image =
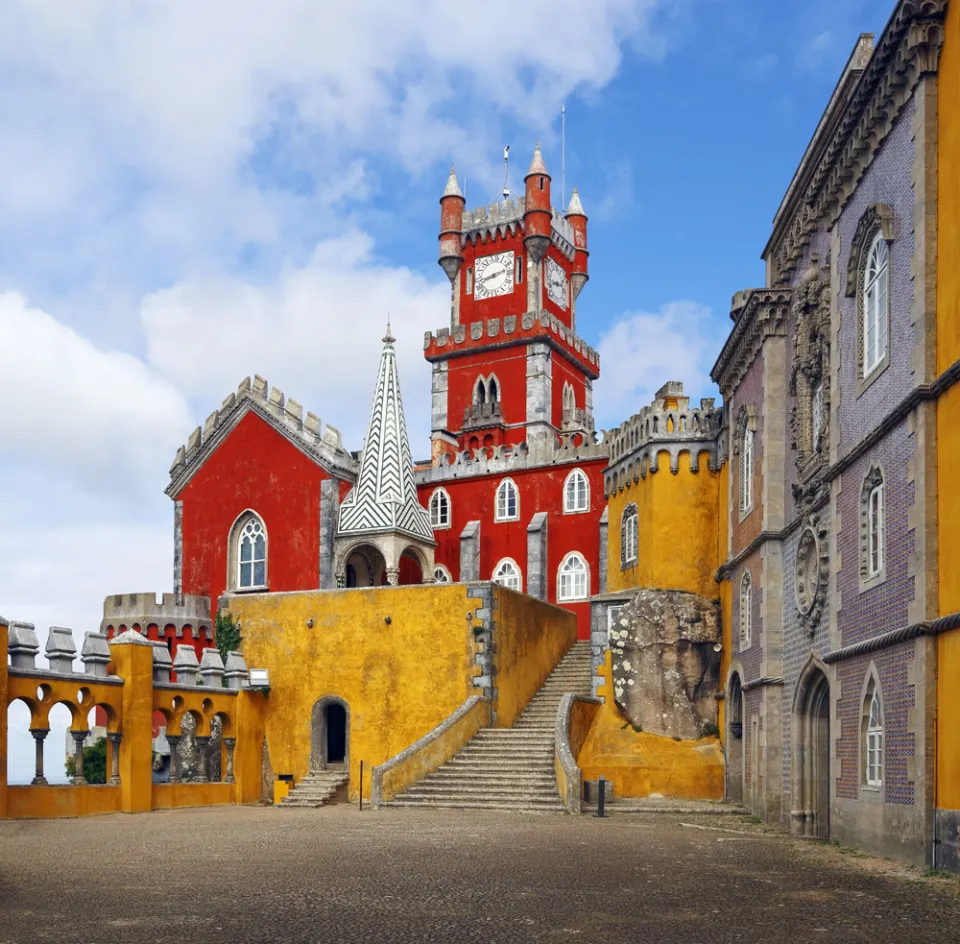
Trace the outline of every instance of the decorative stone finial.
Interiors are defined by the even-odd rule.
[[[526,176],[530,176],[536,174],[542,174],[547,175],[548,173],[542,154],[539,143],[537,142],[531,164]]]
[[[451,163],[450,173],[441,199],[452,196],[455,197],[463,198],[463,194],[459,186],[454,164]]]
[[[396,339],[392,334],[389,312],[388,314],[385,336],[382,338],[382,342],[386,345],[392,346]]]
[[[586,216],[578,191],[577,187],[574,186],[571,198],[566,213],[567,217],[575,215],[580,216]]]

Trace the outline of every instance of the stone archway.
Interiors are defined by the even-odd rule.
[[[743,801],[743,789],[745,756],[743,748],[743,697],[740,675],[735,671],[731,676],[727,691],[726,706],[727,729],[725,747],[726,797],[728,801],[739,803]]]
[[[830,766],[831,752],[830,729],[830,685],[823,668],[812,659],[800,677],[794,703],[793,720],[793,805],[791,813],[791,829],[795,834],[809,838],[830,838]]]
[[[324,696],[314,704],[311,717],[311,745],[310,768],[311,772],[322,771],[332,764],[349,766],[349,748],[350,712],[348,703],[337,696]]]

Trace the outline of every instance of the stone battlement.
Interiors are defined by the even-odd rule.
[[[156,625],[161,632],[173,625],[177,637],[182,637],[186,626],[190,626],[195,637],[204,632],[212,639],[212,621],[209,597],[185,595],[179,597],[173,593],[163,593],[159,603],[154,593],[129,593],[112,595],[105,598],[103,608],[103,618],[100,629],[102,633],[112,630],[122,633],[121,626],[130,628]]]
[[[462,245],[477,243],[523,232],[523,220],[525,212],[525,197],[518,197],[476,208],[471,211],[464,211],[463,218],[461,240]],[[551,242],[568,258],[572,261],[575,253],[575,236],[572,224],[555,208],[551,207]]]
[[[713,397],[701,399],[699,408],[690,408],[690,398],[685,396],[682,382],[670,381],[658,390],[654,400],[615,429],[604,431],[604,440],[610,451],[610,465],[605,474],[607,492],[646,477],[647,472],[657,472],[659,467],[658,455],[665,450],[670,456],[670,469],[675,475],[679,470],[679,457],[682,452],[689,452],[691,472],[698,471],[700,454],[706,450],[710,453],[712,469],[717,467],[717,449],[723,411],[715,409]]]
[[[245,409],[251,406],[271,421],[302,448],[327,465],[341,469],[351,477],[356,476],[356,462],[344,446],[340,431],[329,424],[321,431],[321,419],[309,410],[305,416],[301,403],[288,397],[276,387],[270,388],[266,380],[257,374],[252,381],[248,376],[239,385],[236,393],[231,393],[222,403],[222,407],[209,415],[202,427],[198,426],[190,436],[186,444],[178,449],[170,473],[171,483],[165,493],[172,495],[198,458],[206,445],[216,439],[221,432],[228,432],[242,416]]]

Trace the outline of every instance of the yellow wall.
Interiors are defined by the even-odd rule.
[[[960,4],[950,4],[947,14],[944,43],[939,70],[938,173],[937,370],[941,374],[960,357]],[[955,539],[960,530],[960,492],[955,485],[960,465],[960,383],[941,396],[937,403],[939,564],[939,595],[941,616],[960,610],[960,543]],[[937,808],[960,809],[960,691],[960,629],[938,637],[937,734]]]
[[[497,586],[494,590],[496,631],[497,695],[494,706],[497,714],[496,727],[510,727],[515,721],[556,665],[576,641],[577,625],[575,614],[525,595]]]
[[[614,795],[621,797],[645,797],[656,794],[674,798],[719,800],[724,797],[724,761],[719,739],[707,738],[696,741],[679,741],[634,730],[614,703],[611,682],[611,655],[608,651],[604,673],[605,683],[599,692],[607,698],[597,713],[583,746],[578,760],[584,780],[596,780],[602,775],[614,784]]]
[[[615,489],[608,502],[608,548],[607,589],[611,592],[642,587],[685,590],[713,599],[717,594],[714,578],[719,563],[717,537],[719,522],[720,473],[709,471],[709,455],[704,451],[699,458],[699,473],[690,472],[688,452],[681,454],[678,474],[670,473],[668,452],[660,452],[658,471],[627,485],[622,492]],[[639,551],[637,565],[621,571],[620,530],[623,511],[631,503],[636,503],[638,511]]]
[[[12,786],[8,788],[8,818],[15,819],[70,817],[113,813],[120,811],[120,789],[114,786],[98,785],[81,786],[61,785],[45,786]]]
[[[199,784],[195,783],[167,784],[154,784],[152,794],[152,805],[154,809],[166,809],[228,804],[235,803],[233,784],[221,783]]]

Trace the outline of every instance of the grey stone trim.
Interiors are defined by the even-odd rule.
[[[373,767],[371,774],[371,809],[378,810],[382,805],[383,775],[431,745],[472,711],[476,705],[490,700],[476,695],[471,695],[456,711],[425,735],[398,754],[381,764]],[[437,763],[435,769],[451,758],[461,748],[456,748],[450,755]]]
[[[172,691],[182,691],[194,693],[207,687],[199,683],[193,685],[174,682],[155,682],[153,684],[154,689],[160,689]],[[238,690],[227,688],[216,688],[216,695],[235,696],[238,694]]]
[[[183,531],[182,527],[183,509],[183,501],[176,499],[174,505],[174,550],[173,573],[173,586],[174,596],[178,605],[183,605],[182,578],[183,548]]]
[[[569,814],[581,814],[582,794],[582,773],[573,755],[569,740],[570,716],[574,702],[580,702],[598,705],[602,703],[600,698],[593,696],[585,696],[574,693],[568,693],[563,696],[557,713],[555,728],[555,756],[560,762],[566,775],[567,783],[566,796],[560,795]]]
[[[7,670],[10,677],[31,678],[39,680],[47,679],[54,680],[69,680],[82,684],[91,681],[90,677],[83,673],[60,673],[41,668],[25,667],[18,668],[10,665]],[[124,678],[117,676],[96,677],[96,684],[102,684],[120,686],[124,685]],[[111,644],[117,641],[111,640]]]
[[[448,402],[449,364],[446,360],[437,362],[432,365],[432,418],[431,427],[434,432],[448,430]]]
[[[552,364],[549,345],[542,343],[528,344],[526,358],[526,420],[528,428],[528,439],[532,444],[539,435],[552,435]]]
[[[934,851],[932,867],[960,873],[960,810],[936,809],[934,829],[935,835],[933,847]]]
[[[872,637],[855,644],[832,651],[823,657],[824,663],[831,664],[898,645],[906,641],[925,636],[933,636],[960,628],[960,612],[956,612],[934,620],[916,623]]]
[[[495,603],[493,591],[495,584],[489,582],[467,587],[468,598],[478,604],[472,615],[468,614],[468,629],[472,634],[479,651],[475,655],[475,662],[479,669],[480,674],[473,679],[474,686],[480,696],[489,699],[491,703],[491,726],[495,723],[497,715],[496,709],[497,689],[496,685],[497,667],[496,661],[497,649],[495,638],[495,622],[494,615]]]
[[[480,520],[474,520],[467,523],[460,535],[460,573],[459,578],[460,582],[480,580]]]
[[[785,683],[785,678],[781,676],[773,677],[766,676],[747,682],[741,682],[741,691],[747,692],[753,689],[774,686],[783,686]]]
[[[548,523],[548,516],[546,512],[538,512],[532,517],[527,529],[527,592],[538,599],[547,601]]]
[[[785,471],[787,460],[786,450],[788,441],[787,422],[787,382],[789,374],[786,337],[780,336],[768,338],[764,345],[763,364],[763,440],[760,452],[763,530],[783,529],[786,519]],[[770,581],[765,578],[765,585],[770,586]]]
[[[335,543],[339,505],[339,480],[331,478],[323,480],[320,487],[319,563],[318,586],[322,589],[331,589],[336,587],[335,564]]]
[[[605,507],[599,520],[599,592],[602,594],[607,591],[608,573],[608,531],[609,509]]]
[[[772,336],[786,336],[792,300],[792,290],[788,287],[750,289],[739,292],[733,298],[731,315],[735,323],[711,372],[711,378],[719,387],[725,399],[729,400],[739,387],[747,371],[759,353],[766,338]]]

